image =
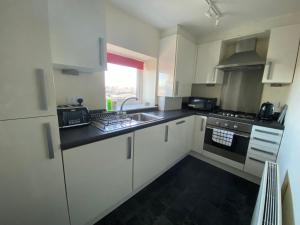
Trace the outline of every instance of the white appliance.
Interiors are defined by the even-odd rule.
[[[262,178],[258,196],[256,204],[252,218],[251,225],[282,225],[282,216],[281,195],[281,190],[279,180],[279,169],[277,164],[272,162],[266,161]]]

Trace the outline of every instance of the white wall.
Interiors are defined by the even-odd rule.
[[[283,140],[281,145],[278,158],[278,162],[280,166],[281,180],[283,181],[285,175],[288,170],[290,182],[294,206],[295,224],[300,224],[300,174],[299,176],[300,168],[300,143],[299,139],[300,131],[299,115],[300,109],[299,102],[300,104],[300,60],[298,57],[298,61],[294,81],[291,87],[290,93],[288,99],[288,110],[285,124],[286,128],[284,132]]]
[[[159,43],[160,35],[159,30],[135,17],[127,13],[108,2],[107,1],[106,8],[106,21],[107,39],[108,43],[109,43],[140,53],[156,58],[157,58],[159,50]]]
[[[91,109],[105,109],[105,90],[104,77],[104,73],[86,74],[82,74],[78,76],[66,75],[62,74],[59,70],[54,70],[54,76],[56,92],[56,100],[58,105],[67,104],[72,103],[72,98],[80,96],[84,98],[84,104]]]

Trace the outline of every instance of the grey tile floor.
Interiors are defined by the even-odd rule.
[[[259,186],[227,172],[206,163],[191,156],[188,156],[148,186],[98,222],[95,225],[228,225],[250,225],[253,212],[258,192]]]

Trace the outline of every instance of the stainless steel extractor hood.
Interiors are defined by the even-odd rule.
[[[263,69],[266,62],[266,61],[257,54],[256,49],[256,38],[251,38],[249,39],[245,39],[237,42],[236,46],[235,53],[228,58],[223,61],[218,65],[217,64],[216,68],[219,69],[227,71],[242,70]]]

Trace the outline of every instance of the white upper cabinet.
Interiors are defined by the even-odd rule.
[[[52,62],[57,69],[74,69],[80,72],[85,72],[102,71],[106,70],[106,51],[105,18],[105,6],[103,0],[90,0],[86,1],[78,0],[50,0],[49,3],[50,38],[52,57]]]
[[[265,67],[263,78],[263,83],[276,83],[285,84],[292,83],[293,80],[296,63],[299,45],[300,35],[300,25],[292,25],[271,29],[268,52],[267,57],[267,63]]]
[[[196,45],[191,41],[179,34],[175,34],[161,39],[160,44],[159,67],[159,81],[158,96],[181,97],[187,97],[191,95],[191,89],[194,76],[195,72],[196,50]]]
[[[49,42],[49,30],[48,19],[47,0],[28,0],[20,1],[0,0],[0,28],[1,32],[0,39],[0,99],[0,120],[12,119],[28,117],[56,115],[56,109],[55,94],[52,70],[50,49]]]
[[[222,41],[214,41],[216,42],[212,42],[199,45],[198,48],[197,60],[196,73],[194,83],[201,84],[220,84],[223,82],[223,78],[224,72],[221,70],[215,68],[215,66],[219,64],[222,48]]]

